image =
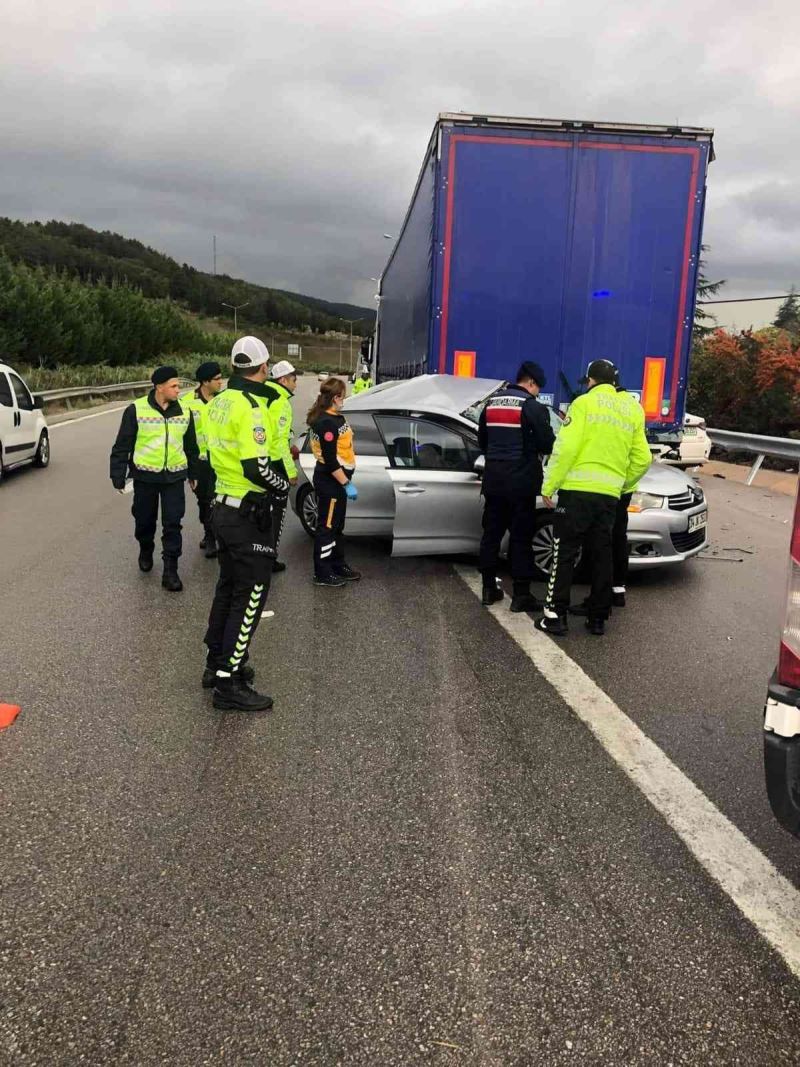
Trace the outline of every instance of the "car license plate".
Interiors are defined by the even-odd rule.
[[[706,526],[707,524],[707,511],[688,517],[688,532],[690,533]]]
[[[683,431],[684,436],[696,436],[698,432],[697,427],[685,427]]]

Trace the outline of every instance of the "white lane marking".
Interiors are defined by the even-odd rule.
[[[62,421],[48,426],[48,429],[51,430],[70,425],[90,419],[96,418],[122,410],[128,404],[124,404],[113,408],[91,414],[80,416],[76,418]]]
[[[514,614],[500,604],[487,608],[501,627],[507,631],[547,680],[671,826],[691,852],[745,916],[783,958],[792,972],[800,978],[800,893],[665,754],[550,637],[536,630],[527,614]],[[456,572],[477,597],[481,596],[481,578],[465,568],[456,567]]]

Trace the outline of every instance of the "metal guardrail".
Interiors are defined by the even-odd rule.
[[[713,443],[732,451],[741,451],[754,453],[756,458],[746,480],[746,485],[751,485],[760,469],[765,457],[772,456],[800,463],[800,440],[741,433],[732,431],[708,428],[707,432]]]
[[[63,400],[67,401],[67,408],[70,400],[86,397],[93,397],[137,390],[150,389],[152,384],[149,380],[142,381],[99,385],[88,385],[59,389],[35,391],[33,395],[41,398],[44,403],[48,403]],[[190,379],[180,378],[181,386],[191,386],[195,383]]]

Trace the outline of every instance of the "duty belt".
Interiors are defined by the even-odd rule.
[[[215,495],[215,502],[223,504],[233,508],[240,508],[244,501],[244,499],[226,495]]]

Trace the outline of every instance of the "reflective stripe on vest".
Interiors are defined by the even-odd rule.
[[[189,426],[190,415],[181,407],[180,415],[168,417],[158,414],[149,402],[148,397],[143,397],[134,402],[137,420],[137,435],[132,460],[133,464],[137,469],[151,473],[160,473],[166,470],[172,473],[179,473],[187,470],[188,464],[183,445],[183,438]]]

